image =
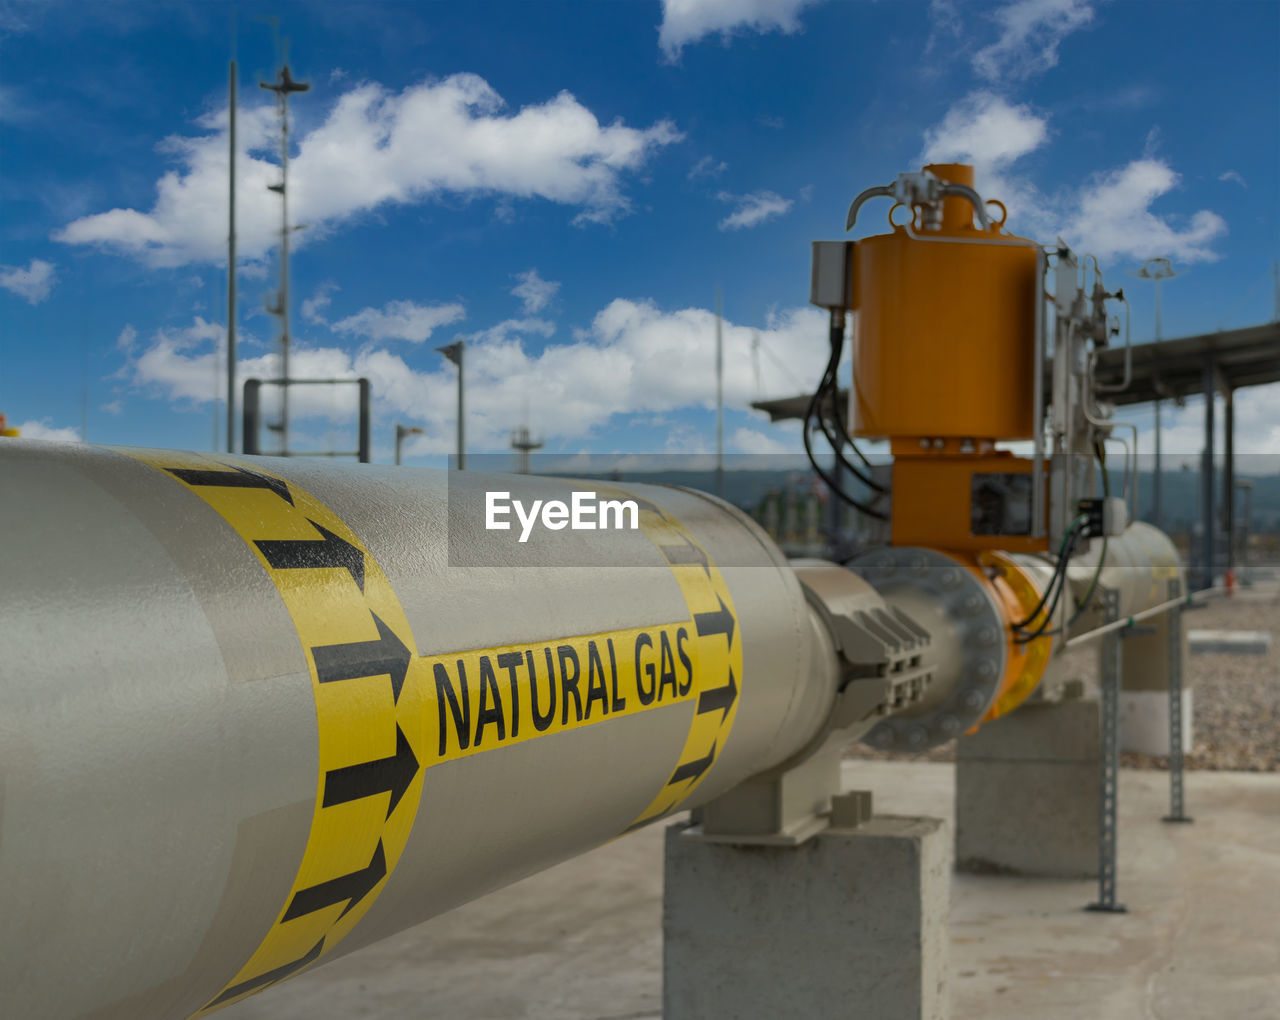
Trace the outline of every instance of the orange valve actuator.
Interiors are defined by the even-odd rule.
[[[896,223],[890,210],[891,233],[867,237],[854,244],[852,292],[858,319],[854,360],[854,432],[859,436],[898,439],[1024,439],[1032,436],[1037,243],[1002,232],[1003,218],[984,227],[973,225],[974,215],[987,219],[972,190],[973,167],[960,165],[931,165],[920,175],[908,175],[937,189],[942,207],[913,204],[911,222]]]

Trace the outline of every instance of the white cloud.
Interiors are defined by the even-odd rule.
[[[673,124],[664,120],[640,131],[616,121],[605,126],[568,92],[508,114],[503,100],[485,80],[474,74],[457,74],[442,80],[422,82],[395,94],[375,83],[361,83],[342,95],[319,126],[301,136],[290,164],[290,209],[295,221],[313,228],[298,237],[299,245],[362,213],[385,206],[419,203],[444,193],[509,199],[538,198],[579,208],[574,223],[608,222],[630,209],[622,187],[623,174],[638,169],[655,150],[681,139]],[[167,139],[160,147],[180,164],[157,181],[157,200],[149,212],[120,208],[74,220],[54,236],[65,243],[102,245],[164,267],[221,259],[225,256],[227,150],[225,109],[197,122],[211,134]],[[274,108],[265,106],[240,110],[237,127],[243,151],[237,158],[238,238],[245,259],[261,258],[277,241],[279,216],[278,197],[266,188],[278,180]]]
[[[666,414],[686,408],[715,407],[715,313],[705,309],[662,310],[650,302],[616,299],[600,311],[579,338],[531,351],[523,339],[532,334],[547,336],[554,327],[543,320],[510,320],[468,336],[467,377],[468,440],[474,450],[504,450],[525,406],[531,407],[530,428],[552,441],[583,439],[619,416]],[[426,431],[415,450],[448,453],[453,444],[456,374],[444,359],[428,354],[424,369],[375,346],[352,351],[298,342],[291,352],[291,370],[298,378],[371,378],[376,416],[421,425]],[[800,307],[772,315],[765,330],[725,322],[725,406],[743,408],[761,396],[793,395],[798,377],[813,386],[823,370],[827,341],[826,314],[814,308]],[[162,330],[128,354],[125,375],[138,386],[175,402],[205,404],[213,397],[212,378],[219,369],[219,326],[197,319],[186,329]],[[291,418],[304,428],[307,420],[354,421],[356,394],[319,387],[300,387],[290,395]],[[758,390],[750,352],[755,331],[774,349],[785,353],[787,372],[766,363]],[[272,377],[278,372],[274,353],[238,361],[239,377]],[[270,391],[264,391],[264,414],[272,414]],[[695,441],[683,436],[682,449]]]
[[[562,285],[558,282],[543,280],[535,268],[516,274],[518,283],[510,292],[522,301],[524,312],[528,314],[534,314],[546,307]]]
[[[128,352],[132,351],[137,343],[138,333],[135,327],[130,324],[126,324],[122,329],[116,341],[116,347],[121,350]]]
[[[775,430],[768,433],[746,427],[740,427],[733,433],[732,444],[737,451],[744,454],[769,455],[794,453],[803,447],[799,440],[789,443],[779,439]]]
[[[1063,38],[1090,23],[1095,13],[1088,0],[1015,0],[990,15],[1000,28],[1000,35],[997,41],[977,52],[972,61],[975,72],[986,80],[994,82],[1006,79],[1023,80],[1058,64],[1058,47]]]
[[[341,288],[332,280],[320,284],[313,293],[311,297],[304,300],[301,305],[301,315],[305,321],[319,325],[329,325],[323,314],[331,303],[332,294]]]
[[[1218,256],[1209,244],[1227,232],[1227,226],[1222,217],[1210,211],[1201,210],[1193,214],[1181,230],[1151,211],[1150,206],[1177,186],[1180,178],[1165,162],[1153,159],[1142,159],[1099,175],[1084,188],[1079,197],[1077,208],[1064,227],[1064,237],[1102,259],[1118,256],[1146,257],[1157,252],[1186,262],[1217,260]]]
[[[1077,189],[1051,197],[1042,193],[1027,175],[1014,172],[1014,163],[1047,145],[1051,137],[1048,120],[1026,104],[1014,104],[990,91],[980,90],[961,99],[949,109],[940,123],[925,132],[922,162],[961,162],[974,164],[976,189],[985,197],[1001,199],[1009,210],[1010,230],[1045,242],[1060,235],[1076,248],[1104,259],[1121,256],[1146,257],[1158,253],[1190,262],[1217,259],[1210,243],[1226,233],[1226,222],[1217,214],[1204,209],[1178,221],[1154,213],[1151,205],[1177,187],[1181,178],[1167,163],[1151,154],[1153,141],[1149,134],[1145,144],[1147,156],[1096,174]]]
[[[20,267],[0,266],[0,288],[8,290],[34,306],[46,299],[50,294],[55,278],[55,268],[53,264],[39,259],[33,259],[26,268]]]
[[[421,343],[429,338],[437,328],[460,321],[465,317],[465,310],[461,304],[454,303],[442,305],[420,305],[410,301],[391,301],[381,309],[369,307],[330,325],[335,332],[367,338],[372,341],[403,340],[413,343]]]
[[[504,320],[491,327],[471,333],[460,335],[469,344],[499,344],[514,338],[521,338],[528,335],[538,335],[544,337],[549,337],[555,334],[555,324],[547,320],[534,317]]]
[[[663,20],[659,29],[659,43],[667,60],[674,61],[678,58],[683,47],[713,33],[720,33],[727,38],[736,31],[751,31],[765,33],[776,29],[788,35],[800,30],[799,14],[803,8],[820,0],[663,0]]]
[[[38,118],[39,114],[39,109],[30,99],[11,86],[0,85],[0,124],[19,125],[25,125]],[[0,35],[4,27],[0,24]]]
[[[948,110],[942,122],[925,131],[924,162],[967,162],[986,169],[998,169],[1039,148],[1048,138],[1047,122],[1024,103],[1015,105],[991,92],[981,90],[964,97]]]
[[[727,163],[715,159],[711,156],[707,155],[698,160],[691,168],[686,176],[690,180],[695,180],[703,178],[716,178],[727,169]]]
[[[19,430],[21,438],[67,442],[82,442],[78,428],[68,427],[54,427],[49,424],[50,419],[45,418],[40,420],[29,420],[16,426]]]
[[[1224,182],[1233,182],[1238,184],[1242,187],[1247,188],[1247,183],[1241,174],[1232,169],[1230,169],[1219,175],[1218,180]]]
[[[721,231],[754,227],[772,218],[785,214],[794,204],[793,200],[784,198],[773,191],[763,190],[743,195],[736,195],[721,191],[716,197],[721,201],[735,204],[735,210],[717,225]]]
[[[929,13],[931,26],[924,53],[924,57],[931,57],[947,36],[953,41],[960,39],[963,34],[963,20],[956,8],[954,0],[930,0]],[[926,73],[936,73],[936,65],[926,65],[925,69]]]

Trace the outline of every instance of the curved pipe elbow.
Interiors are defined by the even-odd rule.
[[[951,182],[944,182],[939,190],[945,196],[949,195],[965,198],[970,202],[984,230],[990,230],[990,219],[986,212],[984,203],[981,197],[975,189],[967,185]]]
[[[855,198],[848,211],[846,222],[846,232],[852,229],[856,221],[858,211],[865,202],[875,197],[896,197],[892,186],[874,186],[863,191]]]

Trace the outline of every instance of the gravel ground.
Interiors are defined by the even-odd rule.
[[[1187,673],[1194,690],[1193,747],[1185,757],[1187,769],[1280,772],[1280,588],[1274,584],[1241,590],[1233,599],[1215,598],[1184,614],[1184,624],[1188,629],[1271,630],[1273,638],[1269,655],[1194,654],[1188,657]],[[953,742],[920,754],[883,752],[858,744],[845,753],[847,757],[882,760],[954,761],[956,748]],[[1064,663],[1069,675],[1082,679],[1091,687],[1096,685],[1096,646],[1072,649]],[[1138,768],[1167,768],[1167,758],[1124,752],[1121,765]]]

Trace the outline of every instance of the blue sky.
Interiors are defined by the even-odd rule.
[[[1152,286],[1126,274],[1149,256],[1169,256],[1180,274],[1164,287],[1165,336],[1252,324],[1272,317],[1272,261],[1280,255],[1280,3],[1023,0],[1000,4],[755,0],[270,4],[0,3],[0,411],[31,435],[208,450],[226,415],[213,401],[224,358],[227,62],[234,42],[241,75],[239,186],[241,375],[274,375],[276,323],[262,308],[276,284],[275,108],[256,82],[274,77],[278,51],[263,13],[278,16],[294,75],[313,87],[293,102],[291,206],[300,224],[291,271],[295,375],[368,375],[374,382],[377,459],[389,459],[396,421],[426,430],[406,447],[410,463],[435,464],[454,446],[454,373],[434,348],[468,337],[468,446],[500,451],[523,420],[556,452],[701,452],[714,448],[714,310],[717,284],[724,295],[728,450],[748,453],[798,450],[798,428],[769,425],[748,403],[812,388],[822,370],[825,315],[807,306],[810,240],[839,237],[852,195],[929,159],[975,161],[983,193],[1006,200],[1015,232],[1097,253],[1109,280],[1132,295],[1136,342],[1152,335]],[[297,447],[352,444],[348,398],[316,389],[292,397]],[[1238,450],[1280,453],[1277,386],[1237,398]],[[1200,444],[1195,401],[1166,419],[1166,450],[1193,453]]]

